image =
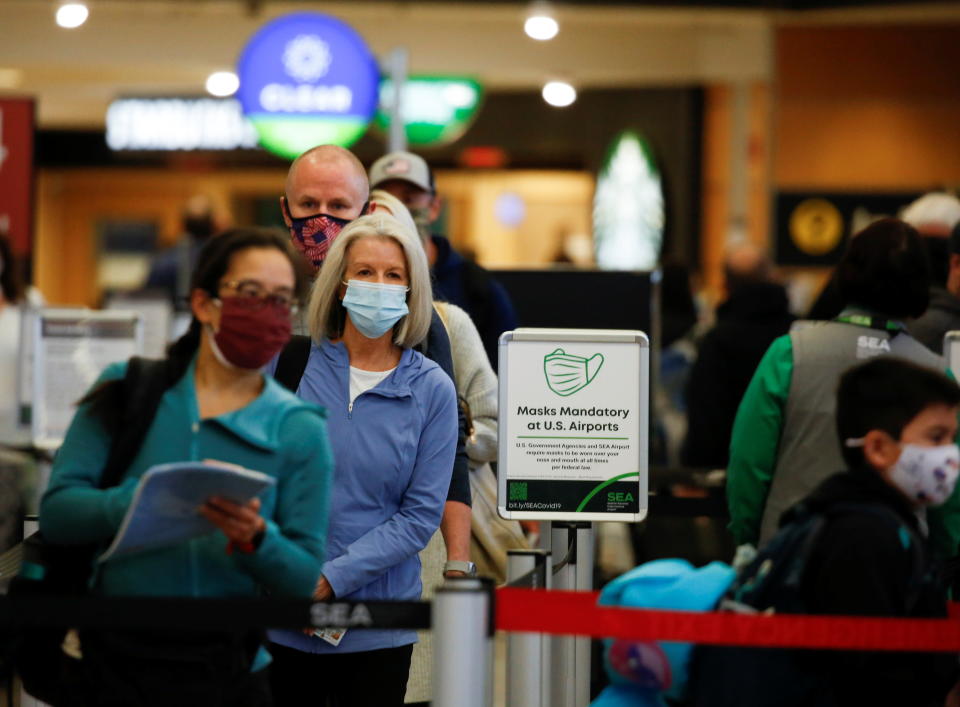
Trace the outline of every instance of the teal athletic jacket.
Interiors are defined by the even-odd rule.
[[[139,451],[119,486],[103,490],[96,488],[109,453],[110,439],[100,422],[83,405],[77,411],[53,466],[50,483],[40,505],[40,528],[47,540],[61,544],[109,543],[119,527],[140,476],[151,466],[168,462],[214,460],[236,464],[273,476],[278,483],[261,495],[261,513],[266,521],[266,534],[256,552],[226,554],[227,538],[219,531],[166,548],[113,559],[99,565],[92,581],[94,593],[107,596],[254,597],[266,590],[276,596],[311,597],[323,562],[333,465],[323,409],[292,396],[267,375],[261,395],[241,409],[212,418],[199,419],[194,380],[195,360],[181,380],[164,393],[155,418]],[[98,383],[124,377],[126,362],[107,366]]]

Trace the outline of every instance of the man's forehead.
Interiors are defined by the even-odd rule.
[[[322,191],[326,193],[333,191],[338,191],[360,199],[365,199],[364,191],[366,186],[365,175],[358,175],[354,167],[349,161],[342,159],[326,159],[322,160],[305,160],[293,167],[288,184],[292,191],[298,192],[315,191]]]

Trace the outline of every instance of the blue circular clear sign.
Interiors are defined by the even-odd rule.
[[[359,34],[342,20],[321,13],[303,12],[284,16],[266,24],[247,43],[238,61],[239,90],[236,95],[246,116],[254,125],[265,149],[290,159],[318,144],[352,145],[366,130],[377,108],[380,76],[377,61]]]

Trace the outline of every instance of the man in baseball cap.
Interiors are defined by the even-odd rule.
[[[456,252],[445,238],[431,231],[440,214],[442,202],[436,191],[432,170],[422,157],[406,151],[397,151],[385,155],[374,162],[369,171],[370,188],[384,190],[396,197],[408,208],[418,228],[435,279],[435,297],[456,304],[468,313],[476,325],[491,363],[496,371],[498,361],[497,344],[500,334],[517,326],[515,311],[506,291],[485,269]]]

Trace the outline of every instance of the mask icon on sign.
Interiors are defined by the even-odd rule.
[[[548,387],[556,394],[564,397],[574,394],[591,383],[603,365],[604,359],[603,355],[598,353],[589,358],[567,354],[563,349],[559,348],[544,357],[544,371]]]

